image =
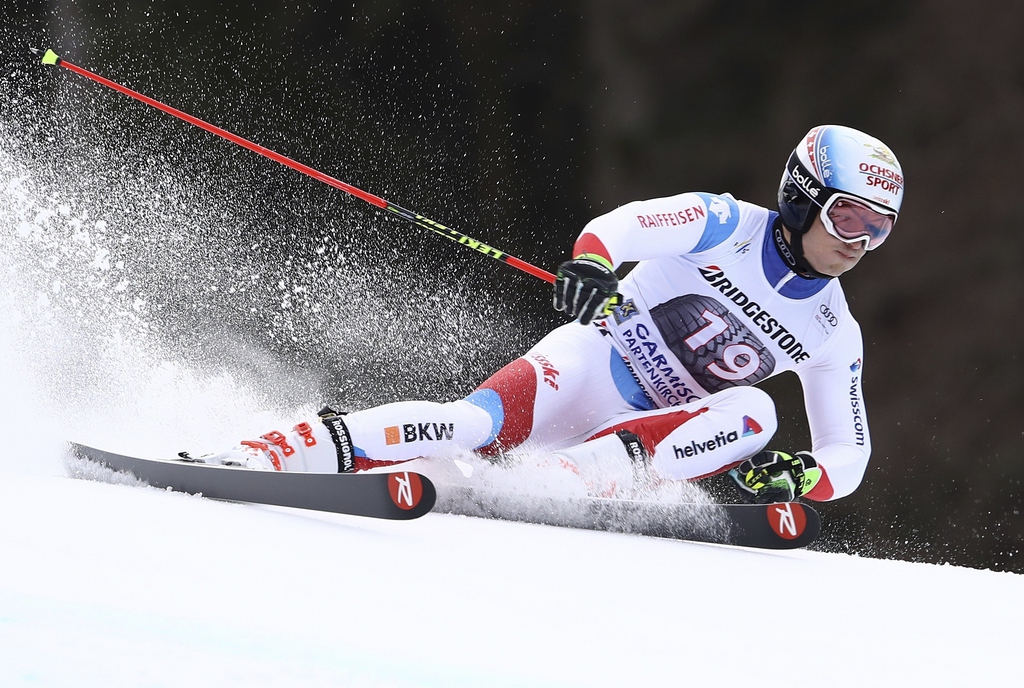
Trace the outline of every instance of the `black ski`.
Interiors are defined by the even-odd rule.
[[[820,535],[821,523],[818,513],[806,504],[794,502],[763,505],[671,503],[594,498],[556,499],[461,487],[440,486],[437,510],[450,513],[584,529],[628,533],[690,541],[768,549],[793,549],[807,546]]]
[[[378,518],[404,520],[418,518],[431,510],[436,500],[435,488],[428,478],[413,472],[338,474],[264,471],[173,460],[160,460],[136,458],[104,451],[70,442],[71,453],[80,458],[97,463],[114,471],[128,473],[152,486],[223,500],[291,507]]]
[[[628,533],[690,541],[770,549],[790,549],[807,546],[820,535],[821,519],[812,507],[796,502],[766,505],[670,503],[594,498],[563,499],[447,485],[436,488],[428,478],[416,472],[337,474],[263,471],[172,460],[157,460],[130,457],[70,443],[71,454],[118,472],[127,473],[150,485],[222,500],[257,503],[388,519],[414,519],[430,511],[437,501],[437,510],[450,513],[584,529]]]

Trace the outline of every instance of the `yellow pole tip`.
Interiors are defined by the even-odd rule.
[[[47,49],[44,55],[41,60],[42,64],[49,65],[56,65],[60,62],[60,57],[51,49]]]

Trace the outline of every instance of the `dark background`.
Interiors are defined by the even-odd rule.
[[[584,222],[627,201],[693,190],[723,192],[772,208],[785,158],[807,130],[815,124],[839,123],[865,130],[893,147],[908,183],[901,219],[890,241],[842,280],[865,337],[865,387],[875,451],[864,484],[852,497],[821,507],[830,533],[823,548],[869,555],[1022,571],[1021,480],[1024,476],[1024,375],[1020,310],[1024,299],[1021,173],[1024,107],[1024,4],[1001,2],[850,0],[842,3],[761,1],[551,0],[502,3],[443,1],[197,3],[156,1],[133,3],[9,1],[0,13],[0,113],[40,150],[60,130],[67,151],[116,140],[120,165],[145,157],[191,177],[189,192],[236,218],[240,238],[263,237],[301,257],[327,236],[342,237],[331,249],[368,277],[386,282],[398,302],[404,293],[427,302],[410,326],[427,330],[440,321],[460,324],[432,332],[434,350],[464,356],[467,336],[477,344],[468,367],[439,369],[434,379],[410,373],[411,389],[393,375],[356,374],[333,358],[304,355],[301,346],[278,342],[277,354],[305,359],[343,390],[380,382],[374,403],[432,390],[446,380],[450,396],[462,395],[561,319],[549,311],[546,285],[346,197],[71,74],[40,68],[27,47],[51,47],[70,60],[550,270],[560,263]],[[798,383],[793,375],[769,382],[782,416],[779,447],[803,449],[807,438]],[[419,359],[396,344],[387,360]],[[319,296],[334,303],[358,298],[343,292]],[[522,325],[524,338],[505,336]]]

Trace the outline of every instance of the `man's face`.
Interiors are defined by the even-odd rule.
[[[834,277],[838,277],[856,265],[866,252],[865,242],[861,241],[851,244],[846,243],[828,233],[822,223],[820,217],[816,217],[810,229],[804,236],[802,241],[803,253],[810,266],[820,273]]]

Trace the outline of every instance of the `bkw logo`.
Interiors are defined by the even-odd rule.
[[[424,441],[433,441],[452,440],[454,435],[454,423],[418,423],[414,424],[404,424],[400,426],[392,426],[384,428],[386,445]]]

